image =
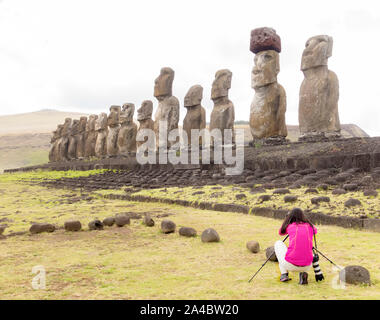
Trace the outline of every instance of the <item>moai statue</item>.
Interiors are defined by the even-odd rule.
[[[154,122],[152,119],[153,105],[152,101],[148,100],[144,100],[146,101],[143,101],[141,106],[137,111],[137,119],[139,123],[139,126],[138,131],[145,129],[154,130]],[[144,137],[144,141],[137,141],[137,147],[138,147],[143,144],[148,140],[148,137]],[[149,149],[154,149],[154,145],[152,145]]]
[[[188,143],[191,147],[191,130],[196,129],[200,130],[206,128],[206,116],[205,109],[201,106],[201,101],[203,97],[203,87],[199,85],[193,85],[189,90],[186,95],[184,99],[184,106],[187,110],[187,113],[183,121],[183,130],[187,133]],[[203,143],[201,139],[199,139],[199,144]]]
[[[122,106],[122,111],[120,114],[120,122],[121,126],[118,135],[117,146],[119,155],[127,156],[130,153],[136,153],[136,143],[137,125],[133,122],[133,118],[135,107],[134,103],[127,103]]]
[[[77,145],[76,150],[76,158],[79,159],[83,159],[85,155],[85,149],[86,133],[87,117],[85,116],[81,116],[83,117],[80,117],[78,129],[78,133],[76,137],[76,141]]]
[[[56,130],[54,132],[53,130],[53,135],[51,139],[51,147],[49,153],[49,162],[54,162],[59,160],[59,148],[61,136],[63,125],[58,125]]]
[[[281,51],[281,40],[274,29],[264,27],[255,29],[251,31],[251,35],[250,50],[255,54],[254,61],[255,65],[252,71],[252,81],[251,86],[256,91],[250,109],[250,129],[253,137],[253,141],[261,141],[265,144],[280,144],[284,142],[287,135],[287,129],[285,121],[286,103],[286,94],[284,89],[281,85],[277,83],[277,76],[280,70],[279,55]]]
[[[325,35],[311,37],[307,42],[302,57],[301,68],[305,77],[300,87],[299,102],[299,112],[300,140],[316,140],[334,137],[340,137],[340,125],[338,109],[339,89],[339,83],[336,74],[328,69],[328,59],[332,54],[333,41],[332,37]]]
[[[166,67],[161,69],[160,74],[156,79],[154,89],[154,95],[159,102],[157,110],[155,114],[154,130],[156,134],[156,143],[157,147],[162,146],[167,142],[168,147],[175,143],[167,141],[167,136],[165,136],[161,132],[161,139],[165,139],[166,141],[160,141],[159,126],[160,120],[167,124],[167,134],[172,130],[178,128],[179,116],[179,102],[177,98],[172,95],[172,85],[174,78],[174,71],[170,68]]]
[[[69,160],[74,160],[76,159],[77,143],[77,136],[79,132],[79,120],[73,120],[73,121],[69,137],[69,141],[68,150],[67,156]]]
[[[72,119],[70,118],[66,118],[62,128],[61,135],[61,140],[59,144],[59,161],[67,161],[68,159],[69,138],[70,132],[71,134]]]
[[[86,124],[85,141],[85,151],[84,156],[87,158],[95,156],[95,147],[97,135],[97,131],[95,131],[96,120],[98,119],[98,115],[90,115],[88,120]]]
[[[231,87],[232,72],[226,69],[223,69],[216,72],[214,81],[213,81],[211,93],[211,99],[213,100],[214,104],[210,119],[210,131],[217,129],[221,130],[222,139],[221,143],[224,144],[225,129],[232,129],[232,141],[234,144],[234,124],[235,116],[234,107],[233,103],[229,100],[228,96],[228,92]]]
[[[119,106],[114,105],[110,107],[110,113],[107,120],[108,129],[107,140],[107,156],[112,157],[117,156],[118,152],[117,142],[118,140],[118,135],[120,128],[119,115],[120,117],[121,107]]]
[[[95,151],[95,156],[99,158],[105,157],[107,154],[107,134],[108,130],[107,121],[107,114],[105,113],[101,113],[97,119],[95,125],[96,136]]]

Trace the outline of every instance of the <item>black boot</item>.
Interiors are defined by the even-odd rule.
[[[300,272],[299,275],[299,284],[304,285],[308,284],[308,273],[306,272]]]
[[[281,274],[280,281],[282,282],[286,282],[290,280],[291,280],[288,275],[288,273],[283,273],[285,274]]]

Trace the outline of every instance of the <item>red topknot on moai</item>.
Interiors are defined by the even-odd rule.
[[[279,53],[281,52],[281,40],[274,29],[266,27],[261,28],[257,28],[251,31],[250,51],[256,54],[261,51],[268,50],[273,50]]]

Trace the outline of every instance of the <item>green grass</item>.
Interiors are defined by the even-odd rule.
[[[84,231],[73,233],[67,233],[61,230],[48,234],[14,236],[0,241],[0,298],[5,299],[380,299],[380,256],[378,252],[380,238],[378,233],[353,230],[329,226],[318,226],[320,250],[339,265],[361,265],[370,270],[373,286],[359,286],[347,285],[345,289],[334,289],[331,284],[336,274],[327,261],[321,258],[321,267],[327,280],[317,284],[310,270],[310,285],[302,287],[297,284],[297,274],[292,274],[293,281],[284,284],[279,282],[279,270],[276,263],[269,262],[250,285],[247,281],[265,260],[265,249],[281,237],[277,234],[281,221],[249,215],[202,210],[171,205],[110,200],[92,195],[93,199],[67,203],[67,199],[80,196],[80,190],[47,189],[41,186],[27,184],[28,180],[54,177],[65,175],[90,174],[89,172],[48,172],[44,171],[0,176],[0,219],[6,218],[11,221],[0,222],[9,226],[4,233],[29,230],[31,221],[48,222],[61,226],[68,219],[79,219],[82,223]],[[140,220],[132,220],[131,225],[123,228],[113,227],[100,231],[88,231],[87,223],[96,218],[102,219],[123,212],[150,213],[157,224],[151,228],[145,227]],[[182,226],[193,226],[199,234],[196,238],[183,238],[178,233],[165,235],[160,232],[159,225],[163,218],[157,218],[157,214],[165,214],[177,224],[177,229]],[[46,270],[46,290],[33,290],[31,284],[33,276],[32,267],[42,264]],[[221,243],[203,244],[200,239],[201,232],[208,227],[216,228],[221,238]],[[261,251],[257,254],[252,254],[245,248],[248,240],[259,240]]]

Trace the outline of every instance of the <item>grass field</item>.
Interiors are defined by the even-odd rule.
[[[27,234],[10,237],[0,241],[0,299],[380,299],[380,257],[379,253],[380,237],[378,233],[361,231],[328,226],[319,226],[319,249],[340,266],[361,265],[370,270],[373,286],[346,285],[345,289],[334,289],[332,283],[337,274],[328,262],[321,258],[321,267],[327,280],[317,284],[314,279],[312,269],[309,274],[310,282],[308,286],[298,286],[297,281],[298,274],[291,274],[293,280],[285,284],[279,282],[279,271],[276,263],[269,262],[250,285],[247,281],[265,260],[265,249],[280,238],[277,233],[281,221],[244,214],[199,210],[172,205],[130,202],[118,200],[108,200],[94,194],[84,194],[79,190],[48,189],[37,184],[41,179],[90,174],[94,172],[32,172],[30,173],[0,175],[0,222],[8,226],[4,234],[28,230],[32,222],[47,222],[62,226],[65,220],[78,219],[82,222],[83,232],[68,233],[61,229],[53,233],[34,235]],[[102,231],[88,231],[87,223],[96,218],[101,219],[123,212],[150,213],[157,224],[151,228],[142,225],[141,220],[131,219],[131,225],[122,228],[110,227]],[[160,232],[159,225],[163,218],[156,215],[168,214],[177,225],[177,229],[182,226],[193,226],[198,232],[197,238],[183,238],[178,233],[165,235]],[[32,267],[42,265],[46,271],[46,290],[33,290],[31,283],[33,278]],[[205,244],[200,241],[200,232],[209,227],[216,228],[221,238],[221,242]],[[245,248],[248,240],[259,240],[261,251],[257,254],[252,254]]]

